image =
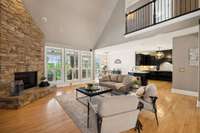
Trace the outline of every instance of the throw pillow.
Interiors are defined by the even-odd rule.
[[[111,81],[116,82],[118,82],[118,75],[114,74],[112,74],[111,77]]]
[[[145,91],[144,88],[145,87],[139,87],[141,88],[137,89],[136,94],[137,96],[142,97],[143,96]]]
[[[119,75],[118,78],[118,82],[121,83],[123,82],[124,76],[125,75]]]
[[[132,81],[130,77],[129,76],[125,76],[123,79],[123,84],[126,85],[131,85],[132,83]]]
[[[103,77],[102,75],[102,80],[105,81],[110,81],[110,75],[104,75]]]

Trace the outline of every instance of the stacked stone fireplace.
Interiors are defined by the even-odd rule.
[[[0,41],[1,39],[0,50],[0,96],[10,95],[11,89],[13,89],[13,84],[15,81],[15,74],[21,72],[37,72],[37,82],[39,82],[39,79],[43,76],[44,72],[44,35],[40,29],[35,23],[31,16],[27,11],[24,6],[22,0],[1,0],[0,2],[1,28],[0,33],[1,31]]]
[[[0,54],[0,107],[3,106],[17,107],[25,105],[38,98],[48,93],[50,91],[37,89],[37,91],[33,89],[44,75],[44,35],[40,29],[35,23],[31,16],[27,11],[23,4],[22,0],[0,0],[0,17],[1,15],[0,24]],[[12,84],[15,83],[17,79],[16,76],[22,74],[26,73],[29,72],[37,72],[35,79],[35,83],[27,87],[32,89],[29,91],[23,91],[24,93],[20,96],[12,96],[12,90],[16,86]],[[27,82],[21,79],[22,83]],[[28,86],[24,86],[25,88]]]

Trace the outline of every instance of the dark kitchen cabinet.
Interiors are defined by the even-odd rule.
[[[140,54],[136,54],[136,64],[137,66],[144,65],[156,65],[156,61],[155,56]]]
[[[156,55],[148,54],[140,53],[136,53],[136,66],[160,66],[160,64],[164,63],[162,62],[167,62],[172,63],[172,50],[163,50],[165,51],[160,51],[164,53],[164,57],[160,59],[158,59],[154,56]],[[157,52],[159,51],[154,51]]]
[[[171,82],[172,80],[172,72],[168,71],[150,71],[148,75],[148,79],[154,80],[169,81]]]

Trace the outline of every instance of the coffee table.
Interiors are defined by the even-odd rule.
[[[112,91],[112,89],[106,87],[98,86],[100,85],[95,85],[93,89],[89,89],[84,87],[78,88],[76,90],[76,99],[80,101],[82,103],[80,100],[82,98],[89,97],[90,102],[91,100],[91,98],[95,96],[104,94]],[[86,95],[84,96],[79,97],[78,94],[79,93]]]
[[[112,89],[106,87],[98,86],[100,85],[96,85],[92,88],[94,89],[83,88],[85,87],[77,88],[76,91],[76,98],[78,101],[86,106],[87,106],[88,111],[87,112],[87,126],[89,129],[89,115],[90,107],[89,102],[90,102],[92,97],[101,95],[112,91]],[[89,101],[86,103],[82,102],[81,99],[86,97],[89,97]],[[84,95],[86,96],[83,96],[79,97],[78,94],[79,93],[80,93]]]

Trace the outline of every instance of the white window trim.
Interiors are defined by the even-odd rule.
[[[93,60],[92,53],[88,51],[80,51],[81,61],[81,65],[80,63],[81,67],[81,81],[87,81],[92,79],[93,69],[92,70],[93,65],[91,64],[93,64]],[[91,74],[90,72],[90,77],[88,78],[83,78],[82,75],[82,69],[83,71],[82,64],[82,54],[90,55],[91,59],[90,66]],[[88,70],[90,69],[85,69]]]
[[[45,53],[45,58],[44,56],[45,60],[45,77],[49,76],[46,74],[48,74],[47,69],[47,60],[46,56],[47,58],[47,53],[46,49],[48,48],[52,48],[61,50],[62,51],[62,55],[60,56],[62,56],[61,65],[62,63],[61,67],[62,65],[61,70],[61,80],[51,81],[49,82],[55,84],[63,83],[64,79],[64,74],[62,73],[64,69],[63,67],[64,59],[63,53],[64,55],[64,53],[62,48],[49,46],[45,46],[45,51],[44,49]]]
[[[48,71],[47,66],[47,51],[45,51],[49,48],[57,49],[61,49],[62,51],[62,59],[61,64],[62,62],[61,73],[61,80],[55,81],[50,81],[50,83],[55,84],[66,84],[78,82],[85,82],[90,81],[92,80],[93,70],[93,57],[92,52],[88,51],[83,51],[67,48],[63,47],[49,46],[45,46],[44,51],[44,56],[45,54],[44,58],[45,62],[44,64],[45,68],[44,67],[45,71],[45,77],[49,76],[46,74],[48,74],[47,69]],[[70,51],[70,50],[79,52],[78,53],[78,79],[68,80],[65,79],[65,65],[64,67],[65,61],[65,49]],[[90,78],[83,79],[82,76],[82,54],[86,53],[84,54],[90,54],[91,58],[91,73]]]

